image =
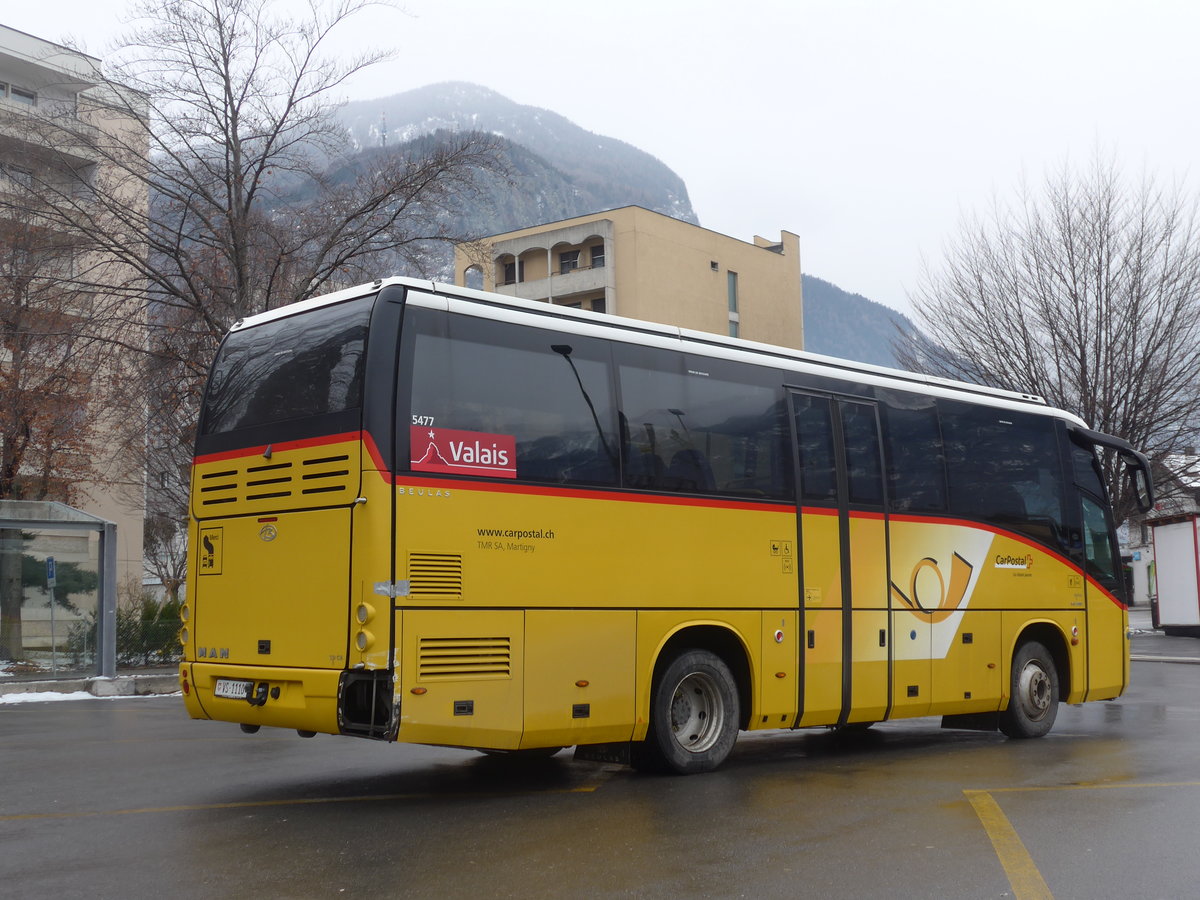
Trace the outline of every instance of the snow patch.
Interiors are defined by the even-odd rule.
[[[106,700],[149,699],[157,697],[178,697],[183,695],[179,692],[168,694],[110,696],[99,697],[85,691],[64,692],[42,691],[32,692],[12,693],[0,695],[0,705],[36,702],[47,702],[89,700]]]

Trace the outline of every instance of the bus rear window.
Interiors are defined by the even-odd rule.
[[[367,329],[374,296],[321,308],[232,333],[222,345],[210,379],[201,428],[202,435],[218,434],[261,425],[340,412],[361,407]]]

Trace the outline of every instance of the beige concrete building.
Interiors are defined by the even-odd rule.
[[[496,235],[455,248],[455,283],[519,297],[803,349],[803,307],[798,236],[784,230],[777,242],[755,236],[751,244],[636,206],[630,206]]]
[[[37,231],[45,238],[40,246],[51,246],[56,256],[40,262],[31,276],[43,285],[36,294],[4,301],[28,304],[50,297],[45,317],[68,324],[85,321],[117,334],[126,346],[144,339],[134,278],[127,267],[79,248],[47,222],[36,204],[52,202],[85,204],[88,197],[108,184],[103,157],[93,149],[105,136],[120,134],[121,144],[142,153],[144,123],[104,100],[99,59],[0,24],[0,225],[4,225],[1,251],[29,252],[16,246],[19,236]],[[75,359],[81,374],[70,373],[84,398],[71,414],[73,421],[100,428],[100,439],[88,441],[95,480],[75,484],[74,506],[118,525],[117,579],[142,581],[144,475],[139,458],[120,451],[123,440],[108,439],[123,420],[140,420],[135,407],[112,413],[110,404],[87,399],[131,392],[126,374],[136,355],[108,353],[92,368],[64,352],[61,359]],[[63,541],[88,541],[74,536],[52,539],[40,552],[86,565],[87,548],[68,549]],[[144,211],[147,201],[145,187],[126,177],[124,204]],[[58,485],[46,499],[64,500],[63,479],[54,474],[49,483]],[[12,349],[0,347],[0,366],[15,366]],[[42,367],[54,365],[55,354],[43,352]],[[119,284],[124,290],[106,292],[103,286]],[[59,296],[44,285],[62,284]]]

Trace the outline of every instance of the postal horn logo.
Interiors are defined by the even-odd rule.
[[[949,582],[945,578],[937,560],[931,557],[926,557],[917,562],[912,570],[907,595],[893,580],[890,590],[900,602],[912,610],[931,613],[930,621],[935,624],[945,620],[961,607],[967,599],[972,582],[972,575],[975,567],[966,559],[956,552],[951,557]],[[927,574],[929,578],[925,582],[927,588],[935,588],[927,598],[921,595],[919,586],[922,576]]]
[[[276,539],[278,532],[276,526],[268,523],[263,525],[259,532],[259,538],[265,542],[270,542]]]

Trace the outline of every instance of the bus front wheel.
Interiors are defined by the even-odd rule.
[[[718,767],[729,755],[737,738],[740,716],[737,686],[727,665],[716,655],[706,650],[689,650],[675,657],[661,672],[652,691],[649,729],[645,743],[635,747],[633,764],[645,770],[692,774],[710,771]]]
[[[1059,700],[1058,673],[1051,654],[1040,642],[1028,641],[1021,645],[1014,656],[1012,663],[1009,705],[1000,715],[1000,730],[1010,738],[1028,738],[1041,737],[1050,731],[1056,718]]]

